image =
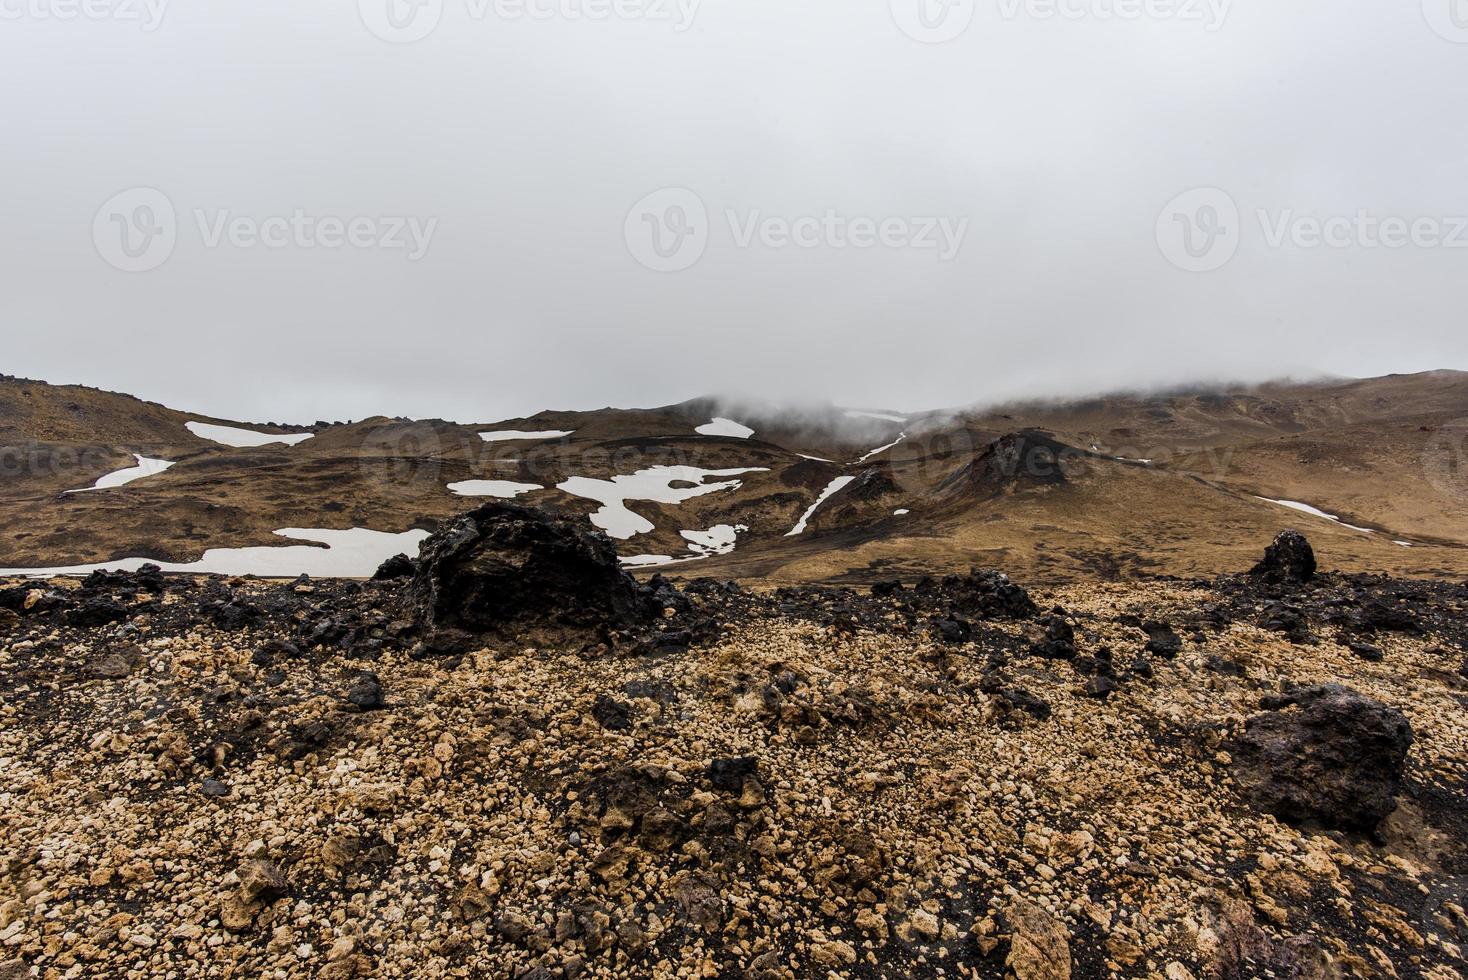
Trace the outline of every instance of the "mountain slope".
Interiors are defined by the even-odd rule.
[[[1468,417],[1468,374],[1434,372],[1422,375],[1107,398],[904,415],[824,406],[794,408],[702,399],[662,408],[559,412],[478,425],[378,418],[301,430],[212,419],[93,389],[0,378],[0,422],[8,473],[0,492],[0,568],[38,568],[137,557],[189,563],[208,549],[281,545],[280,528],[426,530],[493,493],[583,518],[614,535],[620,553],[674,576],[716,575],[775,582],[862,581],[995,564],[1040,583],[1163,573],[1198,577],[1237,567],[1286,525],[1305,529],[1336,567],[1434,577],[1468,573],[1468,494],[1458,472],[1461,420]],[[111,488],[71,494],[134,464],[134,454],[173,463],[166,471]],[[231,429],[252,429],[243,436],[265,445],[226,445]],[[1291,501],[1341,518],[1342,523],[1270,501]]]

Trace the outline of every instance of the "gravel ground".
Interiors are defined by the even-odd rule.
[[[74,585],[20,586],[0,623],[0,978],[41,977],[1166,977],[1461,977],[1468,934],[1468,680],[1463,673],[1461,588],[1331,578],[1296,599],[1308,637],[1266,627],[1273,598],[1239,582],[1107,584],[1033,594],[1036,605],[1074,627],[1076,657],[1042,657],[1046,618],[983,619],[955,637],[930,624],[936,600],[800,590],[764,595],[693,586],[666,626],[700,618],[690,646],[489,643],[453,657],[424,656],[391,583],[172,582],[157,592],[123,584],[83,602]],[[1230,778],[1230,740],[1267,694],[1333,680],[1403,711],[1415,733],[1399,808],[1371,835],[1292,826],[1248,806]],[[1413,628],[1372,629],[1379,662],[1352,650],[1341,623],[1384,589],[1413,615]],[[1143,623],[1168,623],[1180,648],[1149,650]],[[1095,697],[1096,662],[1119,665],[1109,698]]]

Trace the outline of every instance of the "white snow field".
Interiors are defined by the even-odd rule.
[[[1327,513],[1310,505],[1295,501],[1283,500],[1275,500],[1270,498],[1258,497],[1259,499],[1321,518],[1325,519],[1343,527],[1366,534],[1376,533],[1370,529],[1347,524],[1338,517]]]
[[[827,486],[819,497],[806,511],[795,526],[786,536],[797,536],[804,533],[809,521],[823,504],[831,497],[855,480],[855,476],[842,476],[836,478]]]
[[[486,442],[548,440],[564,438],[574,434],[575,430],[551,430],[534,432],[530,431],[510,430],[488,431],[479,433],[481,439]]]
[[[448,484],[447,488],[457,495],[468,497],[491,497],[505,499],[513,499],[521,495],[544,489],[541,485],[516,483],[512,481],[492,480],[469,480]]]
[[[705,531],[683,530],[680,535],[690,543],[689,549],[702,556],[720,555],[732,553],[736,547],[738,534],[750,530],[746,525],[717,525]]]
[[[267,546],[209,549],[198,562],[186,563],[153,562],[143,558],[128,558],[94,564],[34,569],[0,569],[0,576],[25,576],[38,577],[86,575],[97,569],[134,571],[145,564],[157,564],[166,572],[236,575],[252,574],[263,577],[293,578],[303,573],[316,577],[370,577],[387,558],[402,553],[414,555],[429,532],[421,530],[393,533],[357,528],[341,530],[286,528],[273,532],[283,538],[325,544],[325,548],[303,545]]]
[[[112,472],[103,476],[96,481],[93,486],[66,491],[67,494],[72,494],[119,487],[149,476],[164,472],[176,463],[170,461],[146,458],[138,454],[133,454],[137,465]]]
[[[274,434],[236,427],[191,421],[184,425],[189,431],[200,438],[236,448],[250,448],[280,443],[292,447],[314,437],[312,433],[286,434]]]
[[[747,439],[754,435],[754,430],[735,421],[721,417],[716,417],[709,422],[696,428],[694,432],[706,436],[716,436]]]
[[[895,447],[907,438],[907,432],[902,432],[894,442],[881,446],[869,452],[860,458],[854,461],[853,465],[863,463],[884,452]]]
[[[615,539],[624,540],[656,529],[651,522],[627,508],[626,501],[645,501],[676,505],[693,498],[740,487],[743,482],[736,480],[714,483],[705,483],[708,478],[738,476],[754,472],[765,472],[766,468],[743,468],[720,470],[708,470],[690,466],[658,466],[605,480],[574,476],[557,486],[562,492],[599,502],[602,506],[590,516],[592,523]],[[673,487],[673,483],[686,483],[690,486]]]
[[[845,415],[851,418],[863,418],[887,421],[901,424],[906,423],[909,419],[907,416],[859,410],[846,410]]]

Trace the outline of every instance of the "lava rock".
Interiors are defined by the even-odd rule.
[[[414,561],[405,554],[399,554],[388,559],[381,564],[373,576],[373,581],[387,581],[413,577],[417,570]]]
[[[888,598],[900,594],[903,590],[903,586],[901,580],[888,580],[878,582],[873,584],[870,589],[871,595],[877,598]]]
[[[1265,608],[1260,619],[1260,626],[1264,629],[1284,634],[1292,643],[1304,645],[1314,645],[1317,641],[1301,609],[1288,603],[1270,602]]]
[[[972,627],[968,622],[960,619],[936,618],[930,624],[931,632],[944,643],[956,645],[968,642],[972,636]]]
[[[712,760],[708,768],[708,775],[715,788],[728,792],[738,792],[742,790],[745,777],[754,776],[759,762],[756,757],[746,756],[744,757],[722,758]]]
[[[273,639],[265,643],[252,654],[251,660],[256,667],[268,668],[274,665],[277,657],[282,657],[290,659],[298,659],[302,656],[302,652],[298,646],[290,641],[279,639]]]
[[[1317,565],[1313,549],[1303,534],[1294,530],[1286,530],[1281,532],[1266,550],[1264,557],[1250,572],[1251,576],[1282,584],[1301,584],[1311,582],[1316,575]]]
[[[1396,808],[1395,796],[1399,792],[1407,755],[1414,738],[1409,721],[1400,711],[1336,684],[1327,684],[1263,700],[1264,713],[1251,717],[1231,748],[1233,775],[1245,797],[1256,807],[1292,822],[1315,822],[1331,829],[1371,830]]]
[[[982,619],[993,618],[1027,619],[1040,612],[1025,589],[1015,584],[1004,574],[994,569],[973,570],[965,577],[949,577],[944,580],[945,590],[951,595],[955,608],[967,615]]]
[[[1120,687],[1115,680],[1106,676],[1096,676],[1087,681],[1083,686],[1082,692],[1085,696],[1101,700],[1105,700]]]
[[[364,671],[356,677],[349,687],[346,696],[347,701],[363,711],[380,710],[386,706],[382,685],[376,674]]]
[[[593,716],[602,727],[614,731],[625,731],[631,727],[631,709],[629,704],[603,694],[598,696],[594,704],[592,712]]]
[[[68,624],[79,627],[96,627],[129,618],[130,610],[116,602],[103,598],[88,598],[66,612],[65,618]]]
[[[259,607],[247,602],[228,601],[214,603],[206,607],[211,620],[217,628],[227,631],[239,630],[258,623],[263,617],[263,612]]]
[[[1146,652],[1172,660],[1182,650],[1182,639],[1169,624],[1158,622],[1148,622],[1143,624],[1141,628],[1149,636],[1145,647]]]
[[[649,622],[659,611],[651,594],[622,569],[617,553],[606,535],[586,532],[578,522],[552,517],[534,509],[495,502],[448,522],[421,544],[418,566],[409,593],[418,620],[432,629],[456,628],[480,634],[527,621],[577,627],[631,628]]]
[[[1061,659],[1070,660],[1075,658],[1076,654],[1074,627],[1064,618],[1056,615],[1049,615],[1043,622],[1045,633],[1043,639],[1032,645],[1032,651],[1035,655],[1050,659]]]
[[[1370,662],[1381,662],[1384,658],[1384,652],[1382,648],[1373,644],[1362,642],[1351,642],[1348,647],[1354,655],[1363,660]]]
[[[224,783],[213,778],[204,780],[201,787],[201,791],[204,796],[212,798],[222,798],[230,795],[230,788]]]

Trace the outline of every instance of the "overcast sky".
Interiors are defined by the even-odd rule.
[[[1446,0],[814,0],[293,0],[0,0],[0,80],[4,85],[0,266],[1,372],[122,390],[182,408],[238,419],[311,421],[391,414],[490,421],[551,407],[650,406],[719,391],[911,409],[1227,377],[1258,378],[1315,371],[1358,376],[1468,365],[1463,286],[1468,280],[1468,1]]]

